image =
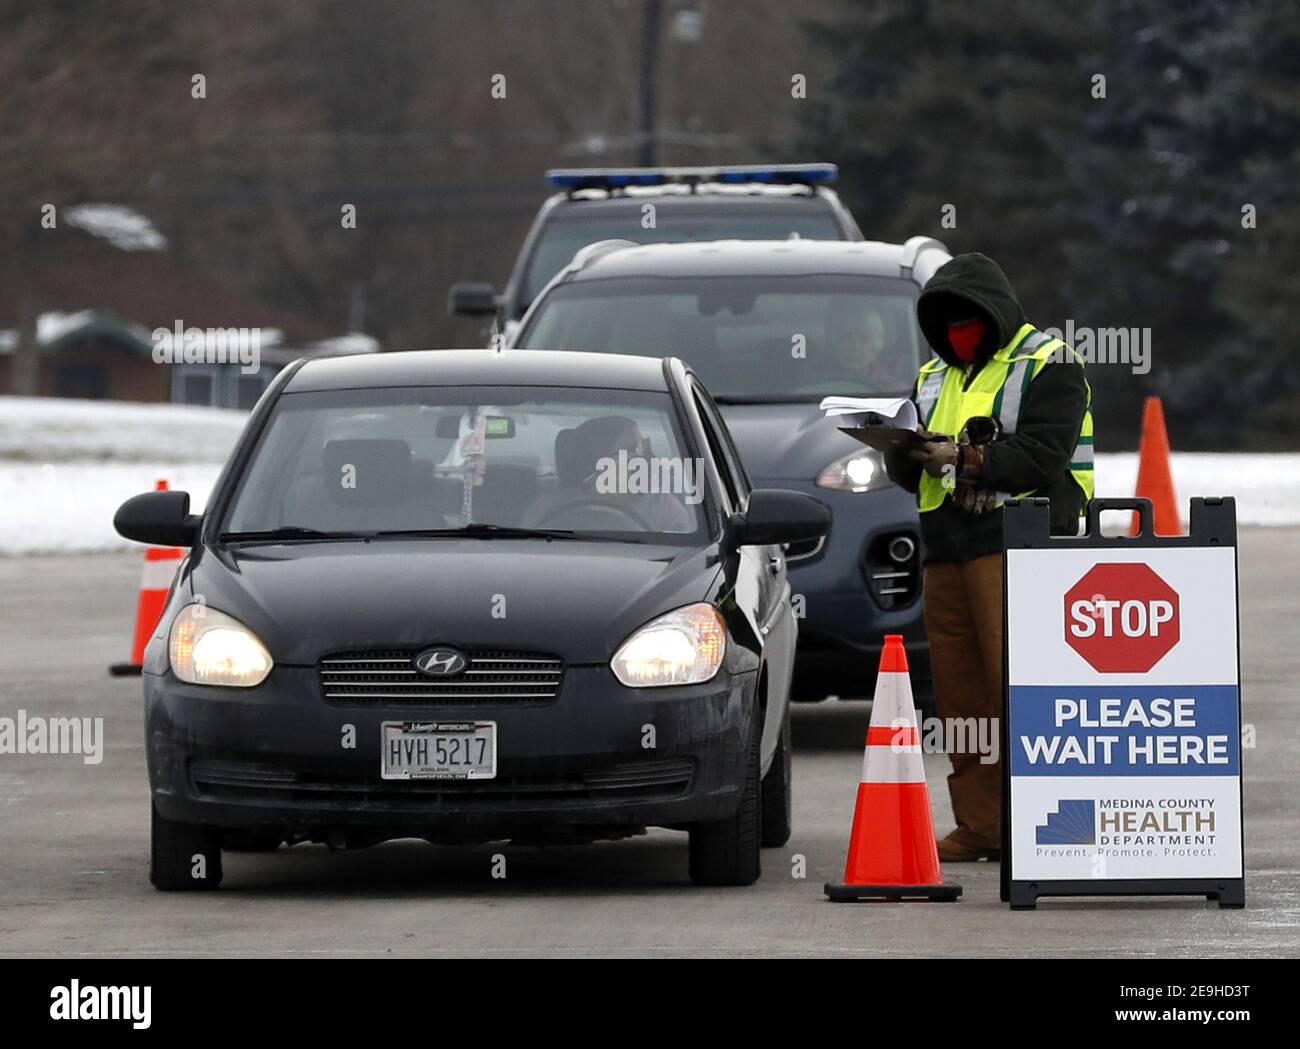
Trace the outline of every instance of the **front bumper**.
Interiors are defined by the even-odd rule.
[[[914,676],[929,677],[929,647],[925,632],[920,587],[921,540],[914,496],[893,485],[863,494],[828,490],[806,481],[754,481],[756,487],[769,485],[806,492],[824,502],[832,511],[832,524],[825,541],[814,556],[787,561],[792,594],[804,597],[804,617],[800,620],[794,694],[803,699],[835,694],[846,698],[872,695],[884,634],[902,634]],[[914,543],[911,578],[914,582],[893,608],[886,608],[873,591],[872,570],[901,567],[872,561],[892,536],[907,535]]]
[[[652,825],[674,826],[729,818],[736,810],[744,775],[745,745],[755,713],[756,674],[720,675],[704,686],[639,690],[622,687],[606,666],[568,666],[558,699],[541,705],[333,705],[323,700],[315,668],[277,666],[264,684],[249,690],[185,685],[170,674],[144,676],[148,770],[154,804],[164,818],[237,830],[274,829],[296,838],[364,840],[405,835],[452,841],[618,835]],[[387,781],[380,777],[380,723],[389,720],[452,720],[473,718],[497,722],[497,777],[489,781]]]

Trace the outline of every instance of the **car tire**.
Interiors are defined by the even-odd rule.
[[[161,891],[202,891],[218,888],[223,876],[220,835],[215,829],[200,825],[181,823],[164,818],[153,807],[151,822],[151,846],[150,879],[152,886]]]
[[[792,832],[792,751],[789,703],[787,703],[780,734],[771,766],[762,780],[761,801],[761,846],[765,848],[782,847],[788,842]]]
[[[732,818],[715,822],[695,824],[689,831],[689,872],[691,881],[696,885],[727,886],[751,885],[761,874],[760,849],[762,826],[762,794],[760,770],[760,749],[761,724],[755,717],[747,751],[745,779],[736,813]]]

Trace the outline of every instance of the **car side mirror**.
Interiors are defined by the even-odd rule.
[[[130,498],[119,507],[113,519],[114,529],[123,537],[134,541],[156,545],[190,547],[197,543],[202,517],[189,513],[190,497],[188,492],[166,490],[147,492]]]
[[[499,308],[494,288],[490,283],[480,282],[457,282],[451,286],[448,296],[448,312],[456,315],[475,317],[495,315]]]
[[[750,495],[747,510],[731,517],[731,529],[736,545],[773,545],[815,539],[824,535],[829,529],[831,522],[831,512],[825,504],[810,495],[790,490],[776,489],[755,489]]]

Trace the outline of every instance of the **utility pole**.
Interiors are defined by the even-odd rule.
[[[644,0],[644,13],[642,30],[639,78],[639,124],[640,142],[637,161],[640,167],[653,167],[657,162],[656,126],[657,118],[656,80],[663,5],[662,0]]]

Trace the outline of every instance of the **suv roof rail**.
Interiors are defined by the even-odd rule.
[[[737,165],[694,167],[550,169],[545,173],[548,182],[571,193],[586,189],[616,190],[634,186],[649,187],[672,184],[720,183],[725,184],[815,185],[834,182],[838,173],[837,165],[829,163],[808,163],[804,164]]]
[[[948,253],[949,249],[944,243],[932,237],[917,235],[906,240],[902,246],[900,268],[903,276],[909,276],[914,268],[918,258],[923,251],[936,250]]]

